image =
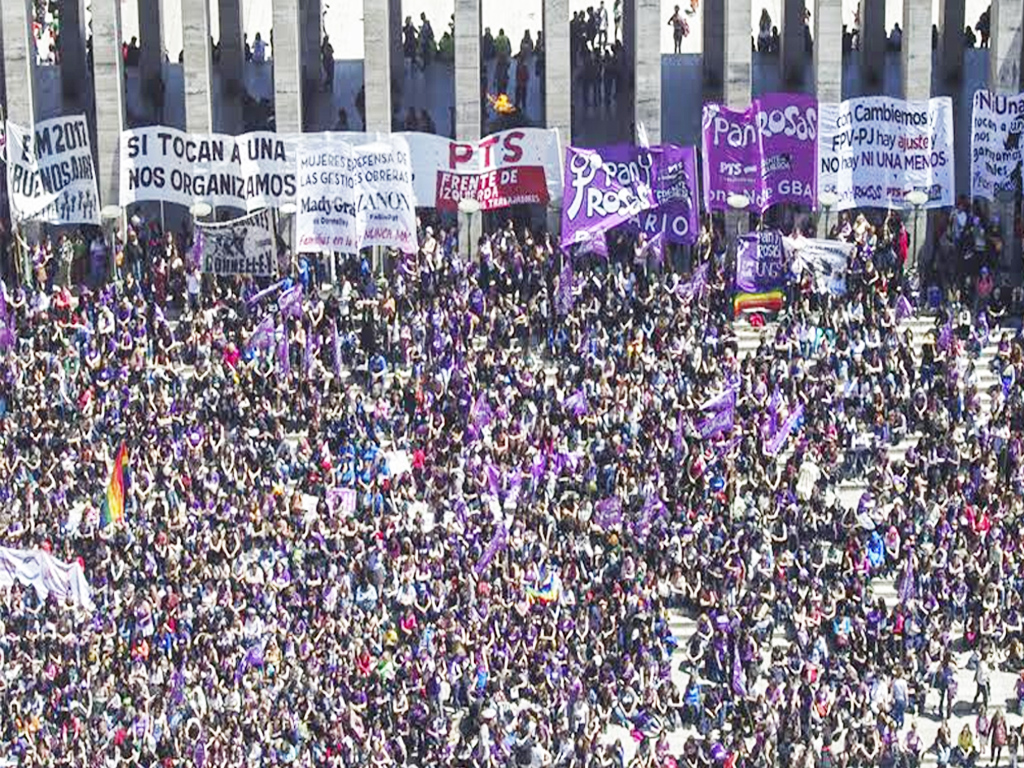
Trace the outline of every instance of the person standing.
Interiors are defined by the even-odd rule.
[[[328,93],[333,93],[333,88],[335,69],[334,50],[329,40],[329,36],[325,35],[321,47],[321,52],[322,64],[325,78],[324,83],[324,91]]]
[[[605,6],[604,0],[601,0],[597,13],[597,42],[599,47],[603,49],[608,47],[608,35],[609,21],[608,12]]]
[[[683,39],[688,33],[688,25],[686,21],[680,13],[680,6],[676,5],[673,13],[667,24],[673,28],[673,42],[674,48],[673,52],[676,54],[681,54],[681,44]]]
[[[980,651],[978,657],[977,664],[975,668],[974,678],[976,685],[976,692],[972,703],[972,707],[977,708],[979,696],[982,701],[982,711],[988,710],[990,689],[990,675],[985,651]]]

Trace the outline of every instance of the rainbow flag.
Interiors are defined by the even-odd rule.
[[[781,310],[784,302],[784,295],[781,289],[757,293],[739,292],[734,296],[734,314],[737,316],[744,312],[755,311],[764,311],[777,312]]]
[[[128,458],[126,446],[123,442],[118,451],[112,470],[105,497],[102,505],[100,519],[100,527],[104,528],[111,524],[124,522],[125,500],[125,478],[126,466]]]
[[[545,604],[551,603],[557,601],[560,595],[560,581],[554,574],[550,574],[539,587],[529,586],[525,590],[528,603],[531,604],[538,602]]]

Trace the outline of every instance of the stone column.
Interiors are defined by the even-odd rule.
[[[543,11],[545,91],[544,104],[546,127],[558,129],[561,147],[572,144],[572,123],[571,114],[572,92],[572,80],[569,26],[570,14],[569,0],[544,0]],[[554,233],[559,231],[561,203],[560,199],[550,199],[547,212],[548,230]]]
[[[819,102],[834,103],[842,101],[842,26],[841,22],[842,0],[815,0],[813,15],[813,62],[815,93]]]
[[[218,67],[221,81],[221,90],[220,125],[216,126],[217,131],[233,134],[241,133],[244,128],[243,107],[243,98],[245,93],[244,74],[244,48],[241,18],[240,0],[218,0],[218,7],[220,30]]]
[[[390,67],[390,76],[395,88],[392,92],[393,96],[392,113],[399,111],[403,106],[404,81],[405,75],[402,24],[403,26],[402,0],[388,0],[389,8]]]
[[[315,104],[321,99],[320,90],[323,77],[322,57],[320,51],[322,39],[321,6],[320,0],[299,0],[299,13],[302,20],[300,31],[300,56],[302,72],[302,105],[303,109],[302,130],[311,129],[316,123]],[[332,112],[331,119],[333,124],[334,115]],[[329,102],[333,105],[333,99]]]
[[[931,95],[932,55],[931,42],[931,0],[904,0],[902,27],[903,33],[901,51],[901,73],[903,97],[908,100],[916,101],[927,100]],[[923,215],[911,215],[911,236],[914,252],[909,256],[910,268],[916,271],[922,262],[922,253],[929,253],[932,246],[929,235],[934,218],[927,212]]]
[[[363,0],[364,38],[364,74],[366,121],[366,129],[370,132],[390,132],[392,127],[391,70],[390,19],[391,3],[380,0]]]
[[[749,0],[724,0],[725,18],[724,74],[723,93],[723,104],[734,109],[747,109],[751,100],[751,24]]]
[[[569,12],[569,0],[544,0],[543,13],[545,85],[545,112],[547,128],[558,128],[562,145],[572,144],[571,125],[572,77],[570,58]]]
[[[210,133],[213,129],[211,50],[209,17],[210,11],[209,0],[182,0],[183,52],[183,66],[186,130],[195,133]]]
[[[635,76],[634,99],[634,122],[638,131],[641,124],[645,129],[650,145],[661,143],[661,53],[660,49],[661,29],[661,0],[635,0],[635,30],[634,63]]]
[[[480,70],[481,58],[481,21],[480,0],[455,0],[455,68],[456,136],[461,141],[472,141],[480,137],[482,115]]]
[[[956,82],[961,78],[964,58],[964,36],[966,23],[965,0],[939,0],[939,33],[938,61],[942,78],[948,82]]]
[[[813,62],[815,94],[820,103],[836,103],[842,101],[842,26],[841,22],[842,0],[815,0],[812,22],[813,26]],[[818,210],[817,235],[822,238],[827,236],[826,225],[826,216],[824,210]]]
[[[704,81],[705,87],[709,93],[718,93],[723,85],[724,77],[725,23],[725,0],[703,0],[703,49],[702,60]]]
[[[6,93],[6,118],[24,127],[33,128],[37,112],[37,100],[35,74],[37,62],[37,51],[31,29],[31,14],[29,0],[1,0],[0,5],[0,26],[2,30],[2,48]]]
[[[903,33],[901,49],[901,71],[903,95],[906,100],[925,100],[931,97],[932,56],[931,41],[931,0],[904,0],[902,27]]]
[[[87,105],[87,94],[86,85],[87,65],[85,39],[85,17],[83,0],[63,0],[61,8],[61,22],[59,40],[62,97],[66,113],[84,113]]]
[[[119,205],[119,165],[120,135],[125,126],[124,69],[121,47],[122,36],[120,2],[96,2],[92,4],[93,59],[93,76],[95,93],[97,178],[101,206]]]
[[[991,34],[989,56],[989,89],[999,95],[1015,95],[1020,91],[1021,77],[1021,49],[1022,17],[1024,13],[1024,0],[993,0],[991,7]],[[1020,268],[1020,242],[1016,235],[1014,224],[1015,208],[1012,198],[993,201],[992,211],[999,215],[1003,235],[1004,245],[1002,252],[1002,269],[1017,272]]]
[[[885,0],[860,0],[860,28],[859,32],[860,58],[860,65],[866,93],[874,93],[880,90],[883,76],[887,38],[887,32],[885,26]],[[929,33],[932,25],[928,24]]]
[[[790,85],[797,84],[801,81],[806,59],[804,28],[804,20],[806,8],[805,0],[782,0],[782,18],[780,64],[782,81],[784,85]],[[841,17],[837,16],[833,21],[838,24]]]
[[[734,109],[746,109],[751,103],[751,21],[749,0],[724,0],[725,21],[724,76],[722,102],[728,107]],[[737,237],[748,230],[749,216],[747,212],[728,209],[725,214],[726,230],[727,239]]]
[[[149,120],[157,124],[162,122],[165,95],[164,64],[164,52],[162,36],[162,10],[160,0],[138,0],[138,6],[140,45],[139,62],[139,78],[142,101],[147,106]]]
[[[283,133],[296,133],[302,131],[303,106],[300,31],[301,23],[298,0],[272,0],[273,37],[272,52],[275,101],[275,122],[277,131]]]
[[[455,0],[455,67],[456,137],[459,142],[476,142],[481,137],[482,101],[480,77],[481,55],[481,17],[480,0]],[[482,230],[482,212],[470,216],[460,212],[458,216],[460,250],[469,258],[475,259],[478,239]]]

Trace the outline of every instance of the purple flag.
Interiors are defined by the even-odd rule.
[[[277,352],[279,373],[286,378],[291,375],[287,326],[281,326],[278,330]]]
[[[273,294],[279,290],[285,282],[285,280],[281,280],[258,292],[249,298],[246,303],[251,307],[258,303],[263,299]]]
[[[804,406],[800,403],[789,415],[777,432],[767,444],[765,448],[766,454],[770,456],[776,455],[784,445],[789,436],[803,416]]]
[[[762,95],[745,110],[733,110],[717,104],[705,105],[702,116],[703,173],[705,206],[709,210],[727,210],[730,195],[742,195],[749,199],[751,210],[762,211],[775,204],[789,202],[817,208],[817,103],[814,97],[802,94],[772,94]]]
[[[580,255],[590,254],[604,259],[608,259],[608,253],[607,240],[604,231],[595,233],[587,233],[583,239],[578,244]]]
[[[312,366],[313,344],[313,335],[312,326],[307,330],[303,352],[302,366],[304,374],[308,375]]]
[[[578,389],[575,393],[566,399],[563,405],[565,409],[569,410],[578,418],[586,415],[588,411],[588,405],[586,397],[582,389]]]
[[[285,291],[278,297],[278,307],[284,317],[289,318],[299,318],[302,314],[303,289],[301,283],[299,283]]]
[[[898,595],[900,602],[906,604],[915,597],[916,591],[916,580],[913,565],[913,557],[909,548],[906,553],[906,566],[899,583],[898,591]]]
[[[781,233],[775,230],[763,230],[742,237],[737,248],[736,276],[735,281],[737,290],[744,293],[759,294],[781,289],[786,284],[785,251]]]
[[[196,227],[194,238],[193,246],[190,253],[190,257],[189,266],[198,269],[202,263],[202,255],[204,247],[205,236],[203,228]]]
[[[204,768],[206,760],[205,734],[201,733],[198,738],[193,750],[193,761],[196,768]]]
[[[653,155],[648,151],[638,153],[635,163],[618,161],[627,150],[633,152],[635,148],[610,147],[599,150],[582,149],[569,146],[566,150],[562,220],[562,248],[591,240],[595,235],[603,233],[653,207],[656,203],[652,189],[653,177]]]
[[[633,534],[641,544],[645,544],[648,536],[655,520],[663,514],[665,510],[664,504],[658,496],[653,493],[647,496],[643,507],[639,515],[632,528]]]
[[[496,497],[500,497],[501,487],[502,484],[500,475],[498,469],[492,464],[488,464],[486,467],[486,472],[490,494]]]
[[[722,432],[731,431],[734,425],[734,399],[728,407],[723,408],[719,411],[713,412],[703,419],[699,421],[697,427],[702,439],[709,439]]]
[[[733,651],[732,664],[731,685],[734,695],[740,697],[745,697],[747,693],[744,673],[740,660],[738,647],[734,647]]]
[[[622,505],[621,501],[618,497],[612,496],[599,501],[594,505],[593,520],[594,524],[606,531],[615,525],[622,523]]]
[[[332,320],[332,341],[333,363],[333,368],[335,376],[341,377],[341,347],[336,320]]]
[[[944,352],[949,352],[952,346],[953,339],[952,318],[950,316],[940,330],[937,342],[938,348]]]
[[[730,409],[734,408],[736,390],[730,385],[720,393],[711,398],[701,406],[701,411],[719,412],[725,409]]]
[[[563,256],[563,265],[559,277],[559,283],[556,298],[556,311],[561,315],[567,315],[572,311],[574,302],[573,291],[573,283],[574,277],[570,254],[566,253]]]
[[[679,299],[685,301],[691,301],[695,296],[699,297],[707,281],[708,263],[706,262],[695,269],[692,274],[690,280],[680,283],[676,290],[676,294]]]
[[[769,432],[767,436],[770,438],[776,434],[778,426],[778,410],[782,402],[781,392],[776,384],[768,404],[769,426]]]
[[[258,324],[250,337],[248,345],[250,349],[259,349],[264,350],[270,348],[274,340],[274,319],[273,315],[268,313]]]
[[[697,176],[696,148],[673,145],[657,145],[648,150],[654,157],[652,185],[656,206],[631,219],[627,226],[630,231],[642,231],[652,238],[656,235],[662,235],[665,242],[690,245],[695,244],[700,234],[698,197],[696,188]],[[633,148],[634,152],[638,155],[645,150]]]
[[[913,314],[913,307],[909,299],[904,295],[900,295],[896,303],[895,314],[896,321],[899,322],[912,316]]]
[[[488,545],[475,565],[474,569],[478,576],[484,572],[497,554],[507,546],[507,529],[503,521],[502,521],[494,532]]]

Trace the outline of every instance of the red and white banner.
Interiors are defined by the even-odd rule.
[[[518,204],[546,204],[561,197],[561,157],[557,131],[552,129],[523,128],[510,130],[488,136],[475,143],[459,142],[428,134],[408,133],[404,135],[409,144],[414,174],[414,188],[418,206],[454,211],[462,199],[476,199],[484,210],[494,210]]]

